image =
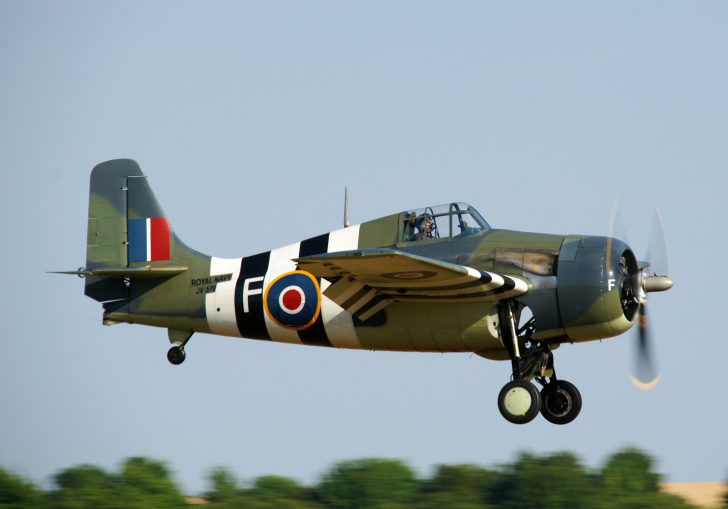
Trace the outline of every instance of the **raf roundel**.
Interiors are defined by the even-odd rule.
[[[264,306],[267,316],[275,323],[285,328],[296,330],[304,330],[314,324],[320,313],[320,289],[317,279],[307,272],[301,271],[295,271],[280,275],[269,284],[265,291],[264,299]]]

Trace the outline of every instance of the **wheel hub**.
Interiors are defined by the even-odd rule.
[[[555,390],[545,398],[545,404],[547,405],[549,412],[556,416],[560,417],[568,414],[572,406],[572,398],[567,392],[560,388]]]
[[[506,394],[504,400],[505,409],[511,414],[515,416],[524,416],[528,411],[532,404],[532,398],[530,393],[525,389],[521,387],[512,387]]]

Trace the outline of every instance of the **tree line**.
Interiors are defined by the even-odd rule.
[[[680,498],[660,492],[658,486],[660,475],[653,471],[652,457],[637,449],[624,449],[612,455],[600,469],[593,471],[586,469],[575,455],[567,452],[542,455],[523,453],[511,464],[489,468],[470,464],[438,465],[430,478],[420,479],[406,463],[395,459],[366,458],[335,463],[314,485],[307,486],[287,477],[267,475],[242,484],[228,468],[215,468],[208,476],[209,485],[202,501],[208,509],[481,509],[579,508],[602,509],[684,509],[693,507]],[[5,469],[0,468],[0,508],[55,509],[173,509],[190,507],[190,500],[185,496],[165,463],[148,458],[137,457],[126,459],[115,473],[92,465],[81,465],[62,470],[54,476],[52,488],[44,490],[33,483]]]

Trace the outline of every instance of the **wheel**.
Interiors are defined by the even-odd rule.
[[[580,393],[574,385],[564,380],[559,380],[554,383],[550,383],[543,388],[541,392],[541,398],[542,402],[541,413],[545,419],[552,423],[560,425],[566,424],[571,422],[579,415],[582,405],[582,401]]]
[[[514,424],[524,424],[533,420],[538,414],[541,404],[541,398],[538,389],[531,383],[521,380],[508,382],[501,390],[498,397],[498,404],[499,410],[505,419]]]
[[[168,361],[174,365],[178,365],[185,361],[186,356],[185,352],[184,347],[177,345],[171,347],[168,351],[167,356]]]

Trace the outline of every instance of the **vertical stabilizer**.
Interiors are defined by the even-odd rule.
[[[169,264],[173,258],[176,245],[180,251],[185,249],[176,239],[166,216],[159,205],[144,175],[136,162],[129,159],[116,159],[99,164],[92,171],[90,181],[86,268],[90,270],[164,264]],[[123,279],[93,276],[86,279],[85,295],[100,301],[128,299],[128,285]]]

